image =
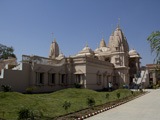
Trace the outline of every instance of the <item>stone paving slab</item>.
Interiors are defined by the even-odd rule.
[[[108,111],[104,112],[92,117],[85,119],[88,120],[160,120],[160,89],[156,89],[158,90],[151,90],[150,93],[147,94],[134,100],[119,106]]]

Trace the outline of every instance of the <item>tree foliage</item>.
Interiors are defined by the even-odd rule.
[[[151,49],[151,53],[155,53],[155,56],[154,61],[157,65],[158,64],[160,63],[160,31],[155,31],[157,32],[152,32],[151,34],[147,39],[148,43],[149,42]]]
[[[12,52],[14,52],[14,48],[12,47],[8,47],[4,45],[0,44],[0,59],[8,59],[8,57],[12,57],[16,58],[16,55]]]

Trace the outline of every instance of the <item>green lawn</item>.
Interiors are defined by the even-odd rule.
[[[68,88],[70,89],[66,89],[51,93],[39,94],[23,94],[15,92],[0,92],[0,118],[3,118],[9,120],[15,120],[18,118],[18,114],[17,114],[20,109],[24,107],[27,108],[32,109],[36,114],[36,111],[38,115],[39,111],[43,112],[44,116],[43,120],[44,119],[51,118],[62,115],[66,114],[66,112],[63,108],[62,106],[64,102],[66,100],[71,102],[71,106],[68,111],[69,112],[73,112],[77,111],[81,109],[88,108],[87,104],[86,103],[86,98],[90,96],[94,98],[96,102],[96,105],[104,104],[104,103],[118,99],[117,98],[117,93],[120,92],[121,94],[121,98],[129,96],[131,96],[131,91],[126,89],[122,89],[116,90],[112,92],[99,92],[91,90],[85,89],[80,89]],[[108,101],[106,98],[106,93],[108,93],[110,94],[110,98]]]

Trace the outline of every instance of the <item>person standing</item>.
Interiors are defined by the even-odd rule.
[[[112,91],[112,84],[113,83],[109,82],[109,91]]]

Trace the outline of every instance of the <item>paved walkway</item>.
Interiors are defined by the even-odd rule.
[[[112,109],[89,118],[86,120],[160,120],[160,89],[156,89],[158,90],[153,90],[149,93],[141,97],[129,102]]]

